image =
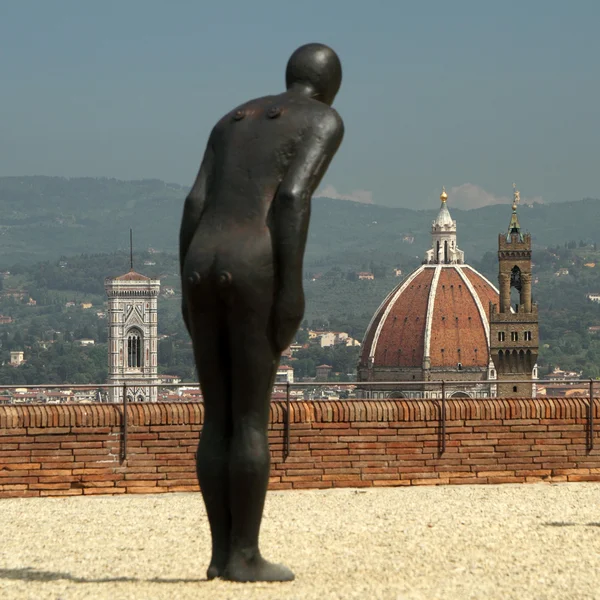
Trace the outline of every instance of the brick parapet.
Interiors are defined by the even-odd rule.
[[[284,460],[286,411],[285,401],[271,404],[270,442],[272,454],[271,489],[475,483],[600,480],[600,435],[596,435],[597,448],[589,451],[588,398],[516,399],[448,399],[445,404],[446,451],[440,456],[441,400],[381,400],[290,402],[289,454]],[[198,491],[195,469],[195,452],[203,419],[203,405],[196,403],[128,404],[128,433],[127,458],[121,462],[123,418],[122,405],[110,404],[0,406],[0,497]],[[594,419],[600,419],[600,400],[594,399]]]

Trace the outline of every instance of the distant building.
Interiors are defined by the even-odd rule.
[[[588,299],[593,302],[600,303],[600,293],[590,293],[586,295]]]
[[[294,383],[294,370],[292,366],[286,365],[280,365],[276,373],[276,377],[275,382],[276,384],[289,383]]]
[[[181,378],[178,376],[162,374],[158,376],[158,383],[163,384],[177,384],[181,382]]]
[[[92,308],[93,304],[88,302],[82,302],[80,305],[81,308],[85,310]]]
[[[108,298],[108,325],[109,329],[108,344],[109,349],[108,356],[108,383],[119,385],[111,389],[110,396],[112,402],[119,402],[123,400],[123,384],[127,385],[128,400],[140,402],[157,400],[157,387],[148,384],[158,384],[157,365],[157,300],[160,290],[160,281],[151,279],[132,270],[118,277],[105,279],[105,287]]]
[[[9,324],[13,322],[13,321],[12,317],[8,316],[0,315],[0,325],[3,324]]]
[[[554,274],[556,277],[567,276],[569,275],[569,269],[567,268],[561,268]]]
[[[95,341],[92,339],[80,339],[76,341],[79,345],[84,346],[90,346],[95,345]]]
[[[10,354],[10,364],[13,366],[18,366],[24,362],[24,352],[22,351],[11,351]]]
[[[398,277],[402,276],[402,269],[398,268],[394,268],[394,276],[396,277]]]
[[[532,245],[531,234],[522,232],[517,213],[517,207],[520,194],[515,188],[512,209],[512,214],[507,234],[499,234],[498,256],[500,291],[499,303],[491,305],[490,326],[491,354],[497,371],[498,387],[498,397],[522,397],[531,398],[536,396],[537,362],[539,347],[538,305],[532,299],[532,278],[531,259]],[[511,289],[515,289],[519,296],[519,302],[512,308],[511,303]]]
[[[374,280],[374,274],[370,272],[357,272],[356,274],[358,279],[361,280]]]
[[[328,381],[330,372],[331,372],[333,367],[329,365],[323,364],[316,367],[316,381]]]
[[[413,271],[388,294],[373,316],[364,337],[358,366],[356,395],[360,398],[437,398],[441,397],[439,381],[447,381],[446,392],[448,397],[487,397],[495,394],[495,370],[489,354],[489,303],[498,299],[498,292],[491,283],[471,267],[464,263],[464,254],[457,244],[457,228],[447,206],[447,195],[444,189],[440,197],[440,209],[431,227],[431,245],[424,258],[423,264]],[[413,382],[432,381],[434,385]],[[461,380],[479,382],[463,384]],[[361,382],[369,382],[369,386],[362,386]]]
[[[579,379],[583,372],[571,371],[566,371],[562,370],[557,366],[547,377],[548,380],[555,381],[563,381],[569,379]]]

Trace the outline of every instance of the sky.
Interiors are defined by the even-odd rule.
[[[395,207],[434,208],[445,184],[451,206],[470,208],[510,199],[515,181],[524,201],[557,202],[598,196],[600,120],[599,34],[600,4],[597,0],[505,0],[501,2],[416,0],[251,0],[104,0],[95,3],[78,0],[0,0],[0,176],[30,175],[110,177],[120,179],[160,179],[189,187],[193,183],[211,127],[224,113],[250,98],[283,91],[285,66],[293,49],[307,42],[327,43],[341,56],[344,81],[334,105],[344,120],[346,136],[318,191],[322,195]]]

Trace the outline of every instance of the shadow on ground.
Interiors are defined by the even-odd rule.
[[[192,583],[204,583],[208,581],[206,578],[198,579],[172,578],[158,578],[142,579],[131,577],[118,577],[92,578],[78,577],[69,573],[48,571],[40,570],[29,567],[15,569],[0,569],[0,579],[46,582],[64,580],[76,583],[103,583],[124,582],[139,583],[143,582],[150,583],[164,583],[169,584]]]

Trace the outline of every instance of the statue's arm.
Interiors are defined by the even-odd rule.
[[[276,273],[276,289],[273,319],[275,342],[279,350],[285,349],[292,341],[304,313],[304,298],[302,286],[302,271],[304,254],[308,231],[310,214],[310,206],[312,195],[325,173],[342,140],[344,131],[343,123],[337,112],[331,111],[314,129],[308,139],[303,140],[299,150],[278,189],[273,202],[271,226]]]
[[[310,214],[310,206],[312,195],[325,173],[342,140],[344,131],[342,119],[332,109],[313,130],[308,138],[303,141],[276,193],[273,203],[272,234],[274,238],[275,258],[279,291],[289,290],[294,291],[302,288],[302,265],[308,231]]]
[[[214,154],[211,134],[208,142],[203,159],[194,184],[185,201],[182,220],[180,229],[179,246],[180,272],[182,272],[185,259],[194,234],[199,222],[205,205],[207,189],[214,165]]]

